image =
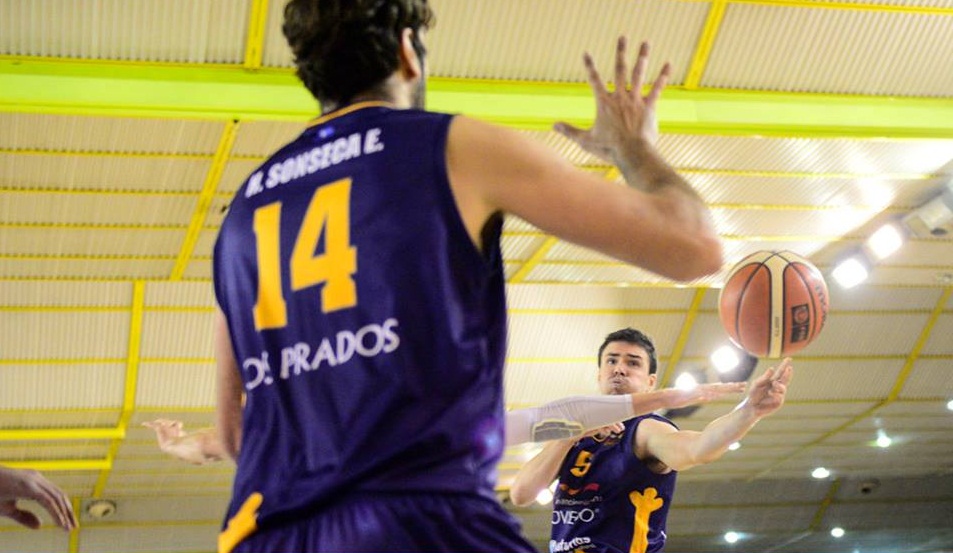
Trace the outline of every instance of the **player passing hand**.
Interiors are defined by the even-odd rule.
[[[610,163],[618,164],[617,152],[633,139],[642,140],[654,145],[658,138],[658,124],[655,109],[657,101],[669,78],[671,70],[669,63],[665,63],[647,96],[642,95],[650,48],[647,42],[641,43],[637,59],[630,76],[625,58],[627,46],[626,37],[620,36],[617,43],[615,66],[615,86],[612,92],[608,91],[588,52],[584,56],[587,78],[595,98],[597,110],[592,129],[584,130],[563,122],[557,123],[553,129],[575,142],[586,151]]]

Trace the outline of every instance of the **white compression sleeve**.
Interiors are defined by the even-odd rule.
[[[530,441],[536,442],[559,439],[565,439],[580,435],[585,431],[631,418],[634,414],[631,395],[617,395],[615,396],[574,396],[554,401],[538,407],[511,411],[506,414],[506,445],[513,445]]]

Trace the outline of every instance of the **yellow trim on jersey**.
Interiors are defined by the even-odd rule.
[[[226,528],[218,535],[218,553],[231,553],[240,542],[257,530],[257,523],[258,509],[264,500],[261,493],[255,492],[249,496],[237,512],[228,522]]]
[[[333,119],[364,108],[373,107],[394,107],[393,103],[382,101],[366,101],[352,104],[338,110],[333,111],[316,118],[308,123],[309,128],[326,122]]]

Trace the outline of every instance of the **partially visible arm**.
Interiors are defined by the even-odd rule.
[[[519,471],[509,491],[511,501],[517,506],[525,506],[531,504],[542,490],[549,486],[556,477],[559,469],[565,457],[576,441],[570,439],[549,442],[540,453],[523,465]]]
[[[18,500],[27,499],[36,501],[49,513],[55,523],[66,530],[74,530],[78,525],[70,500],[62,490],[35,470],[14,469],[0,466],[0,516],[7,517],[22,525],[32,529],[40,528],[40,520],[34,513],[21,509],[17,505]]]
[[[216,314],[214,334],[214,343],[217,367],[217,387],[216,425],[219,430],[219,436],[223,452],[233,460],[237,459],[241,443],[242,428],[241,423],[243,386],[230,338],[226,319],[223,313],[219,310]]]
[[[538,407],[511,411],[506,413],[506,444],[513,445],[529,441],[545,441],[580,436],[587,430],[595,429],[636,416],[660,409],[672,409],[711,401],[729,393],[738,393],[744,391],[745,383],[713,383],[698,386],[692,390],[668,389],[635,394],[617,395],[575,396],[553,401]]]
[[[175,421],[160,419],[155,421],[142,424],[155,430],[159,446],[162,451],[179,459],[194,464],[201,464],[220,461],[226,458],[227,454],[219,439],[215,428],[204,428],[188,434],[183,430],[181,421]]]
[[[597,111],[595,126],[586,132],[563,124],[556,128],[588,150],[617,164],[630,187],[621,186],[576,168],[556,152],[520,133],[460,116],[453,119],[449,134],[447,154],[451,188],[465,224],[474,243],[480,244],[480,233],[489,216],[500,211],[514,214],[546,232],[674,279],[689,280],[720,270],[723,250],[706,206],[689,184],[660,157],[652,142],[655,128],[654,106],[667,75],[660,75],[652,92],[643,99],[641,87],[648,51],[643,47],[629,90],[622,86],[609,93],[587,57],[590,82],[596,97]],[[628,82],[624,69],[624,40],[617,51],[617,64],[622,66],[620,83]]]
[[[790,359],[785,359],[777,369],[770,368],[754,382],[747,398],[730,413],[711,422],[701,432],[689,431],[677,431],[671,426],[655,420],[643,420],[636,438],[636,453],[641,458],[653,456],[673,470],[683,470],[714,461],[721,457],[732,443],[741,440],[760,419],[777,411],[783,405],[787,385],[794,374]]]

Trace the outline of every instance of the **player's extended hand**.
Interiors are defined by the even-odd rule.
[[[156,433],[158,443],[161,449],[165,451],[174,443],[176,439],[186,435],[184,430],[182,421],[162,419],[158,419],[154,421],[141,423],[145,426],[153,429]]]
[[[69,531],[77,527],[77,522],[70,500],[64,492],[38,472],[33,470],[23,470],[0,467],[0,516],[7,517],[28,528],[35,529],[40,526],[40,520],[34,513],[17,507],[17,500],[24,499],[35,500],[50,514],[56,524]]]
[[[609,92],[596,69],[591,56],[586,52],[584,59],[588,80],[594,94],[597,106],[595,122],[591,129],[584,130],[562,122],[556,124],[553,129],[577,143],[585,150],[611,163],[616,163],[615,154],[628,140],[641,138],[654,145],[658,137],[658,126],[655,108],[658,99],[668,80],[671,70],[668,62],[664,65],[648,95],[641,96],[648,63],[649,45],[646,41],[641,44],[637,60],[629,78],[625,57],[627,45],[626,37],[620,36],[617,45],[615,67],[615,90]]]
[[[771,414],[780,409],[784,402],[787,387],[793,376],[793,367],[791,358],[785,358],[778,366],[769,368],[758,378],[754,381],[745,402],[745,407],[752,410],[755,415],[760,418]]]
[[[668,408],[674,409],[699,404],[708,403],[729,394],[742,393],[746,387],[746,382],[731,382],[729,383],[713,383],[701,384],[691,389],[683,390],[676,388],[674,398]]]

